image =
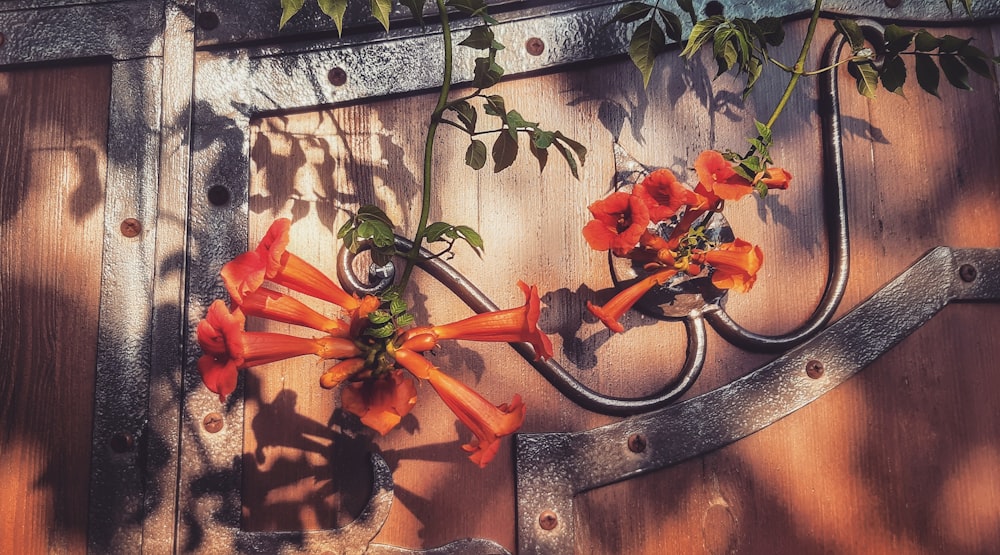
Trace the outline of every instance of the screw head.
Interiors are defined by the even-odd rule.
[[[347,74],[344,69],[339,67],[335,67],[329,71],[328,75],[328,79],[331,84],[338,87],[342,86],[346,83],[347,79]]]
[[[142,230],[142,224],[136,218],[127,218],[120,223],[120,230],[122,235],[129,238],[133,238],[139,235]]]
[[[959,274],[961,279],[966,282],[970,282],[974,281],[977,277],[978,272],[976,268],[969,264],[962,264],[959,269]]]
[[[810,360],[806,366],[806,372],[809,377],[813,379],[817,379],[823,376],[825,369],[823,363],[817,360]]]
[[[895,8],[901,5],[901,0],[884,0],[885,5],[890,8]]]
[[[224,424],[223,416],[217,412],[212,412],[205,416],[203,420],[203,425],[206,431],[210,433],[217,433],[223,428]]]
[[[553,511],[547,510],[542,512],[539,516],[539,524],[542,529],[549,531],[553,530],[558,524],[558,517]]]
[[[545,47],[544,41],[537,37],[533,37],[526,40],[525,47],[528,54],[533,56],[537,56],[541,55],[544,51]]]
[[[629,450],[634,453],[640,453],[644,452],[647,446],[646,438],[641,434],[632,434],[628,439],[627,445]]]

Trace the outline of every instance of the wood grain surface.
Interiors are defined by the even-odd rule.
[[[91,442],[91,432],[101,267],[107,115],[110,71],[104,64],[0,72],[0,303],[0,485],[0,554],[85,553]]]

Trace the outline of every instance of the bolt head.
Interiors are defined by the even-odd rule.
[[[806,372],[809,377],[813,379],[817,379],[823,376],[825,369],[823,363],[817,360],[810,360],[806,366]]]
[[[545,48],[545,44],[543,40],[537,37],[533,37],[526,40],[525,47],[528,54],[534,56],[538,56],[542,54]]]
[[[213,412],[206,415],[203,420],[203,425],[205,430],[210,433],[216,433],[222,430],[224,423],[223,415],[217,412]]]
[[[127,218],[120,223],[120,230],[122,235],[129,238],[133,238],[139,235],[142,230],[142,224],[135,218]]]
[[[347,79],[347,74],[344,69],[339,67],[335,67],[328,72],[328,79],[331,84],[338,87],[342,86],[346,83]]]
[[[974,281],[977,277],[978,273],[976,268],[969,264],[963,264],[959,269],[959,274],[961,279],[966,282],[970,282]]]
[[[539,516],[539,523],[540,527],[544,530],[550,531],[554,529],[558,524],[558,517],[553,511],[547,510],[542,512]]]
[[[646,438],[641,434],[632,434],[628,439],[628,447],[631,452],[636,453],[640,453],[644,452],[647,446]]]

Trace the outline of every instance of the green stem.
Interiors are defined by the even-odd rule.
[[[784,92],[773,112],[766,124],[768,128],[772,128],[774,123],[785,107],[791,97],[793,91],[804,72],[803,70],[808,53],[815,33],[819,18],[822,0],[816,0],[805,39],[801,51],[793,69],[792,75]]]
[[[442,83],[437,104],[431,116],[425,141],[423,167],[423,181],[421,197],[421,209],[418,225],[413,240],[413,247],[407,255],[405,268],[399,283],[399,289],[401,293],[405,291],[414,266],[420,255],[420,250],[425,237],[431,204],[432,194],[432,179],[433,145],[436,132],[445,110],[448,106],[448,97],[452,78],[453,54],[452,39],[445,0],[436,0],[442,27],[444,58],[444,66]]]

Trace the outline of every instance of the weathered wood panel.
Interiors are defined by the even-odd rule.
[[[0,253],[0,424],[0,553],[85,552],[92,413],[101,268],[107,112],[110,76],[107,65],[0,72]]]
[[[724,552],[814,552],[983,550],[1000,545],[994,504],[1000,495],[997,405],[989,396],[998,384],[988,362],[999,354],[991,339],[1000,327],[997,306],[953,306],[847,385],[768,430],[715,453],[647,476],[584,494],[576,517],[579,553]],[[451,262],[502,307],[520,303],[516,279],[536,283],[545,294],[542,327],[553,336],[558,359],[589,385],[611,394],[641,394],[665,384],[683,360],[683,327],[630,314],[625,335],[612,336],[584,310],[586,300],[604,301],[611,295],[605,257],[588,249],[579,231],[587,221],[586,205],[608,193],[614,168],[611,146],[616,139],[641,162],[668,167],[690,180],[692,162],[703,148],[739,148],[754,118],[765,119],[785,82],[779,78],[763,81],[745,109],[738,104],[739,85],[725,76],[713,81],[707,58],[689,66],[669,56],[660,61],[647,91],[628,62],[617,61],[504,83],[496,90],[525,116],[580,140],[591,150],[578,182],[555,157],[541,173],[528,153],[501,174],[471,171],[461,164],[467,138],[447,128],[440,133],[435,159],[437,195],[431,219],[474,226],[488,245],[483,260],[463,251]],[[509,443],[485,471],[467,463],[458,445],[469,437],[428,387],[421,387],[417,410],[390,436],[375,439],[339,412],[337,396],[316,387],[322,365],[294,361],[254,369],[248,382],[244,504],[245,526],[252,529],[297,529],[343,525],[365,502],[366,450],[381,449],[394,471],[398,500],[377,542],[413,547],[439,545],[460,537],[487,537],[514,549],[514,495]],[[995,85],[981,80],[970,95],[943,88],[941,101],[912,89],[905,100],[885,93],[873,104],[857,97],[849,80],[842,81],[853,244],[851,284],[843,307],[853,307],[933,246],[998,246],[1000,206],[997,184],[998,112]],[[409,233],[416,227],[423,128],[435,97],[429,94],[262,120],[254,131],[250,234],[255,242],[276,215],[294,218],[291,249],[332,273],[337,228],[359,204],[377,202]],[[756,332],[777,333],[791,329],[807,317],[821,294],[828,265],[825,234],[819,223],[822,209],[820,147],[814,80],[806,80],[776,128],[775,159],[795,175],[791,190],[726,208],[735,232],[765,249],[767,261],[753,293],[729,297],[730,313]],[[506,346],[462,344],[441,347],[434,361],[500,404],[519,391],[529,407],[524,431],[582,430],[613,420],[581,410],[564,399]],[[689,396],[724,385],[769,360],[710,338],[708,367]],[[470,313],[435,281],[418,276],[412,296],[422,320],[444,323]],[[778,58],[789,59],[805,27],[795,24]],[[989,29],[972,29],[980,49],[992,49]],[[811,59],[818,65],[820,40]]]

